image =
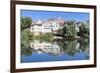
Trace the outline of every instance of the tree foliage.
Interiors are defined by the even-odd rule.
[[[80,36],[88,37],[89,35],[89,24],[87,23],[81,23],[80,27],[79,28],[79,32]]]
[[[33,36],[32,31],[31,33],[28,29],[24,29],[23,31],[22,29],[21,36],[21,48],[29,48],[30,46],[31,41],[33,40]]]
[[[42,33],[39,35],[35,35],[33,38],[33,39],[41,41],[52,42],[53,40],[53,33],[48,33],[42,34]]]
[[[30,42],[32,41],[33,37],[33,33],[30,31],[29,30],[32,20],[30,17],[21,17],[21,48],[29,48],[30,46]]]
[[[67,23],[66,21],[64,25],[63,32],[64,36],[67,36],[72,37],[77,35],[76,26],[74,25],[76,25],[75,21],[67,21]]]
[[[21,17],[21,30],[25,29],[30,27],[32,20],[30,17]]]

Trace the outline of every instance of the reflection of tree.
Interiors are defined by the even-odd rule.
[[[85,58],[88,59],[89,57],[89,39],[82,39],[78,40],[74,39],[75,40],[55,40],[51,42],[48,42],[50,45],[45,44],[44,46],[47,46],[43,48],[43,47],[38,48],[40,49],[35,49],[36,47],[31,49],[29,48],[27,49],[25,48],[20,51],[22,51],[22,55],[24,55],[28,56],[32,54],[32,52],[38,52],[38,51],[42,53],[48,53],[50,55],[60,55],[61,53],[65,53],[70,56],[74,56],[76,53],[80,53],[81,52],[85,53]],[[41,41],[40,45],[42,43]]]
[[[89,59],[89,54],[85,54],[85,59]]]
[[[79,40],[80,46],[79,47],[80,51],[85,53],[85,59],[89,59],[89,39],[88,39],[82,38],[84,39]]]
[[[57,42],[60,47],[60,49],[63,49],[66,54],[73,56],[78,52],[84,52],[86,54],[86,58],[90,57],[89,56],[89,49],[88,51],[89,47],[89,39],[82,39],[80,40],[69,40],[57,41]]]
[[[21,51],[21,55],[29,56],[32,55],[32,51],[33,52],[31,48],[22,48]]]
[[[60,42],[57,42],[61,49],[63,49],[63,51],[67,54],[72,56],[76,54],[78,47],[77,48],[78,43],[77,40],[64,40]]]
[[[84,38],[81,40],[79,40],[80,45],[79,49],[83,52],[86,52],[89,48],[89,39],[84,39]]]
[[[21,48],[29,48],[30,46],[30,42],[32,42],[33,36],[33,35],[28,29],[24,29],[23,31],[22,29],[21,36]]]
[[[77,52],[77,47],[76,49],[77,44],[77,40],[68,40],[64,42],[64,48],[65,46],[64,50],[65,48],[65,53],[66,53],[71,56],[74,56]]]

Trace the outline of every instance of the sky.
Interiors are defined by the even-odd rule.
[[[71,20],[82,21],[89,20],[90,13],[89,15],[89,13],[79,12],[68,12],[54,11],[46,11],[32,10],[21,10],[21,16],[27,17],[31,17],[33,21],[34,20],[48,20],[50,18],[55,18],[59,17],[65,20]]]

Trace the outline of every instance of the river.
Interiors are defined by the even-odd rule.
[[[88,60],[90,56],[89,53],[89,39],[83,38],[79,39],[75,39],[71,40],[72,39],[68,40],[69,39],[65,40],[66,39],[62,40],[60,39],[56,39],[54,40],[49,42],[48,40],[48,42],[46,41],[34,40],[34,41],[30,43],[30,48],[22,49],[21,50],[21,63],[36,62],[43,62],[58,61],[64,61],[79,60]]]

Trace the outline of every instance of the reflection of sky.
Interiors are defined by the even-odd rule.
[[[30,56],[23,56],[22,55],[21,60],[22,64],[24,62],[41,62],[54,61],[66,61],[71,60],[69,61],[74,60],[85,60],[86,59],[85,55],[86,57],[85,53],[84,53],[80,52],[82,53],[77,53],[73,56],[68,56],[67,54],[63,54],[59,56],[53,56],[45,53],[37,54],[39,53],[34,53]]]
[[[32,20],[38,20],[38,19],[42,20],[46,20],[50,18],[53,18],[60,17],[65,20],[73,20],[80,21],[89,20],[89,13],[75,12],[64,12],[58,11],[60,12],[52,11],[45,11],[31,10],[21,10],[21,16],[27,16],[32,18]]]

